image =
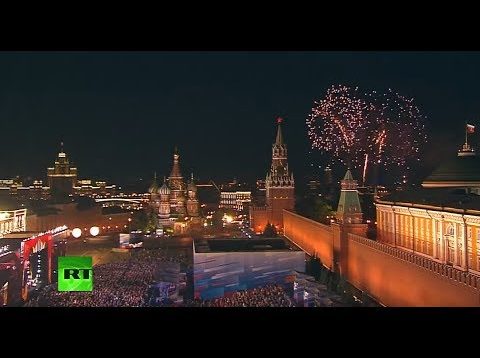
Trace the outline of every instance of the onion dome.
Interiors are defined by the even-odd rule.
[[[158,194],[163,195],[170,195],[171,191],[169,187],[166,185],[166,181],[164,177],[164,182],[162,186],[158,189]]]

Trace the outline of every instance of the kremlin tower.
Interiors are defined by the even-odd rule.
[[[262,232],[268,222],[273,224],[279,232],[283,230],[283,209],[293,211],[295,206],[294,187],[294,182],[293,173],[289,173],[287,146],[284,141],[281,128],[282,118],[277,118],[277,131],[275,143],[272,146],[272,161],[270,169],[266,176],[265,186],[266,190],[266,206],[252,206],[250,209],[250,226],[256,232]]]
[[[348,169],[345,176],[341,182],[341,192],[339,200],[336,214],[336,218],[339,223],[344,223],[351,224],[362,223],[362,218],[363,216],[357,189],[357,181],[353,179],[350,169]]]

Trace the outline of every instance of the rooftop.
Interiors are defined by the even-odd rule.
[[[427,187],[435,187],[443,184],[446,186],[455,186],[459,187],[464,186],[475,185],[480,186],[480,157],[475,155],[457,155],[459,156],[452,157],[448,159],[432,172],[433,173],[423,181],[422,186]]]
[[[195,253],[200,253],[233,252],[246,252],[285,251],[300,251],[297,247],[290,245],[286,239],[280,238],[270,238],[252,239],[234,238],[222,239],[218,238],[216,239],[194,239],[194,243]]]
[[[37,231],[23,231],[21,232],[14,232],[6,234],[1,238],[6,239],[27,239],[33,236],[35,236],[39,234],[41,232]]]

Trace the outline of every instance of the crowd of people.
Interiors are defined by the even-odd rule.
[[[131,251],[126,261],[94,265],[93,269],[94,275],[94,289],[90,292],[58,292],[56,283],[46,286],[27,302],[26,306],[39,307],[138,307],[163,305],[155,302],[155,282],[163,268],[175,266],[164,262],[175,262],[180,264],[181,272],[191,271],[192,266],[185,254],[169,252],[163,249],[155,249],[149,250],[142,249]],[[294,302],[280,285],[266,285],[268,286],[234,292],[223,297],[210,300],[188,300],[180,305],[198,307],[295,307]]]
[[[211,300],[195,300],[189,304],[195,307],[295,307],[294,302],[289,297],[281,286],[277,285],[266,285],[268,286],[242,291],[237,291],[229,295]]]
[[[131,256],[125,261],[115,263],[99,264],[94,266],[94,290],[90,292],[58,292],[56,283],[45,287],[37,296],[28,302],[26,306],[85,307],[140,307],[148,305],[148,286],[153,283],[155,270],[165,261],[177,262],[184,266],[187,261],[185,255],[167,255],[164,250],[157,249],[155,250],[136,250],[131,252]]]

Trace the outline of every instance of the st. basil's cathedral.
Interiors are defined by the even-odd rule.
[[[163,181],[163,184],[160,188],[157,183],[156,174],[152,184],[149,189],[150,199],[150,205],[157,214],[159,226],[164,229],[173,228],[175,233],[183,233],[192,224],[200,224],[201,221],[199,213],[199,202],[197,198],[197,190],[192,173],[190,181],[186,183],[181,173],[177,148],[176,147],[173,156],[173,166],[169,177]]]

